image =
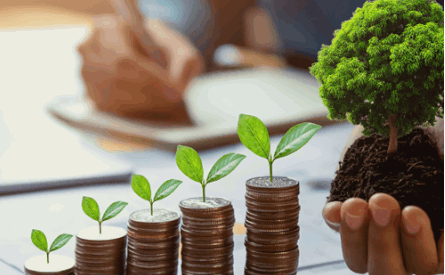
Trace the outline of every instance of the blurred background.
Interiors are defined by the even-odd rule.
[[[48,175],[57,174],[54,178],[88,175],[103,177],[98,171],[108,174],[111,166],[101,159],[95,164],[83,163],[77,172],[72,172],[73,162],[94,154],[151,150],[152,146],[173,151],[178,143],[206,149],[237,142],[236,123],[239,113],[256,115],[265,122],[271,134],[283,134],[290,126],[302,121],[310,121],[325,125],[334,123],[326,119],[327,111],[318,96],[319,82],[307,72],[309,67],[315,61],[322,44],[330,44],[334,30],[340,28],[342,22],[349,19],[355,9],[362,6],[365,0],[114,0],[69,1],[65,0],[5,0],[0,2],[0,181],[10,183],[48,181]],[[26,177],[19,171],[25,166],[31,167]],[[127,175],[128,169],[124,169],[117,174]]]
[[[309,74],[308,69],[315,61],[322,44],[330,44],[334,30],[340,28],[342,22],[349,19],[355,9],[362,6],[365,0],[114,0],[69,1],[65,0],[3,0],[0,4],[0,182],[9,186],[19,183],[52,182],[68,179],[105,178],[128,175],[131,169],[120,162],[122,156],[112,159],[116,154],[138,152],[160,148],[174,152],[177,144],[184,144],[200,149],[209,149],[237,142],[236,125],[239,113],[245,113],[257,116],[264,121],[271,134],[282,134],[291,126],[306,120],[326,126],[334,123],[326,118],[327,112],[318,95],[319,82]],[[20,172],[25,166],[29,167],[26,175]],[[115,170],[115,163],[124,168]],[[80,159],[92,160],[80,163]]]

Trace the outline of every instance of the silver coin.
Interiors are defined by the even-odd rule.
[[[150,209],[145,209],[147,210],[142,210],[134,212],[130,215],[130,219],[136,222],[150,223],[154,223],[167,222],[179,219],[180,217],[178,213],[169,210],[163,209],[154,209],[153,211],[153,215],[151,215],[151,213]]]
[[[279,188],[290,187],[295,186],[299,184],[299,182],[293,179],[285,177],[273,177],[273,181],[271,183],[270,178],[271,177],[258,177],[250,179],[246,182],[247,187],[248,186],[263,188]]]
[[[230,205],[231,203],[229,200],[222,198],[206,197],[206,201],[204,203],[202,197],[196,197],[198,198],[193,198],[182,200],[179,205],[184,208],[197,209],[210,209],[224,207]]]

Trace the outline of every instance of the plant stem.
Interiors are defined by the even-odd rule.
[[[272,165],[273,161],[269,160],[269,164],[270,176],[270,182],[273,182],[272,173],[273,175],[272,170]]]
[[[49,252],[46,252],[47,256],[47,264],[49,264]]]
[[[150,204],[151,216],[153,216],[153,202],[150,202]]]
[[[102,229],[101,231],[102,227],[101,229],[101,223],[103,222],[99,221],[99,231],[101,235]]]
[[[203,202],[205,202],[205,186],[206,185],[202,184],[203,198]]]
[[[398,133],[395,123],[397,116],[398,115],[394,114],[392,115],[388,115],[388,119],[390,131],[390,136],[389,146],[387,152],[388,154],[392,154],[397,152],[398,142],[397,137],[398,139]]]

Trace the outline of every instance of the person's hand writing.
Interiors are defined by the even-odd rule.
[[[382,193],[376,193],[367,202],[360,198],[351,198],[343,202],[336,201],[327,203],[323,209],[323,216],[328,226],[334,230],[340,233],[344,259],[350,270],[359,273],[367,273],[374,275],[436,274],[444,272],[444,236],[443,232],[437,244],[436,244],[428,215],[417,206],[408,206],[401,210],[396,199],[389,195]],[[434,128],[429,128],[427,131],[438,149],[443,160],[443,119],[441,119]],[[347,143],[345,149],[361,136],[361,127],[357,126]]]
[[[159,64],[152,60],[130,24],[122,21],[119,17],[109,15],[96,18],[94,28],[89,38],[77,48],[83,59],[81,73],[87,89],[87,95],[98,109],[124,116],[152,119],[167,119],[175,121],[183,121],[188,119],[182,97],[185,88],[192,78],[201,73],[204,65],[202,56],[199,52],[184,36],[155,20],[149,20],[145,26],[148,33],[160,48],[164,64]]]

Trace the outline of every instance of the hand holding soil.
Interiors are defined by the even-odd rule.
[[[444,272],[444,237],[443,232],[437,244],[436,244],[428,215],[423,210],[416,206],[407,206],[401,211],[399,204],[392,196],[383,193],[379,193],[372,196],[368,202],[360,198],[351,198],[342,203],[338,201],[327,203],[322,212],[328,225],[333,229],[340,232],[344,260],[352,271],[360,273],[368,272],[372,275],[381,274],[405,274],[409,273],[420,274],[435,274]]]
[[[328,226],[341,234],[343,254],[348,267],[355,272],[367,272],[371,274],[406,274],[406,272],[418,274],[435,274],[444,272],[444,239],[443,230],[437,244],[435,240],[431,223],[433,222],[423,210],[416,206],[407,206],[402,209],[396,199],[388,194],[378,193],[372,195],[368,202],[361,198],[356,197],[348,199],[344,202],[336,201],[327,202],[323,210],[323,215]],[[435,146],[439,156],[443,159],[443,119],[439,119],[435,127],[428,127],[425,131]],[[357,125],[346,145],[341,157],[341,162],[349,146],[362,136],[362,127]],[[399,273],[394,270],[399,267]]]

